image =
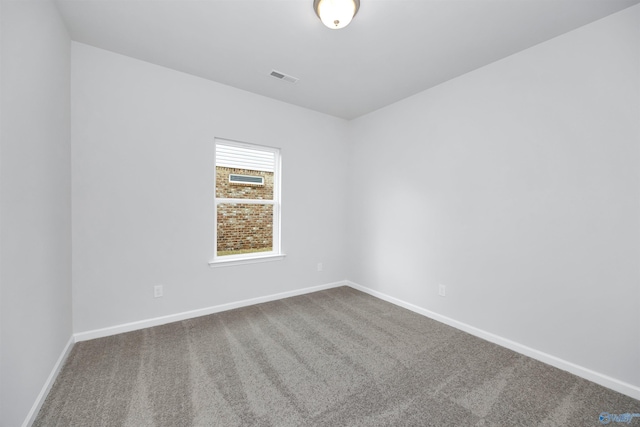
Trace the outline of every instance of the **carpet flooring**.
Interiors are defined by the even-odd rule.
[[[342,287],[75,344],[35,421],[34,426],[428,426],[598,426],[600,413],[623,414],[640,413],[640,402],[570,374],[350,288]],[[632,418],[630,424],[640,426],[640,418]]]

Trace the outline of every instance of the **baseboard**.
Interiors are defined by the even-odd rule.
[[[58,359],[25,420],[21,427],[30,427],[34,421],[71,350],[74,343],[136,330],[243,307],[342,286],[348,286],[453,327],[473,335],[578,376],[636,399],[640,400],[640,387],[632,385],[521,344],[458,321],[353,282],[346,280],[276,294],[244,300],[171,315],[74,334],[69,340]]]
[[[636,399],[640,400],[640,387],[627,383],[559,358],[475,327],[431,311],[407,302],[347,280],[346,284],[351,287],[391,303],[407,309],[491,342],[565,371]]]
[[[24,422],[23,421],[22,427],[30,427],[33,423],[58,375],[72,348],[74,343],[73,337],[70,338],[54,366],[44,385],[36,399]]]
[[[88,331],[74,334],[75,342],[84,341],[152,327],[202,316],[229,310],[271,301],[305,294],[332,288],[342,286],[347,286],[347,281],[340,281],[331,283],[265,296],[194,310],[160,317]]]

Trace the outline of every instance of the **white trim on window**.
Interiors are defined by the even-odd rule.
[[[258,166],[254,166],[254,170],[273,172],[273,200],[254,199],[216,198],[216,176],[214,172],[214,209],[213,216],[215,224],[214,229],[214,247],[213,260],[208,263],[212,267],[234,265],[280,260],[284,258],[281,247],[281,160],[280,149],[230,140],[216,137],[215,142],[216,146],[214,160],[214,168],[218,166],[227,167],[233,167],[247,169],[248,164],[245,159],[262,159],[262,163]],[[217,210],[219,204],[256,204],[273,206],[272,241],[272,251],[264,252],[257,252],[246,254],[217,256]],[[223,165],[217,162],[218,153],[224,153]],[[233,159],[233,153],[240,153],[236,158],[239,163],[234,165],[229,159]],[[270,163],[264,159],[271,159]],[[224,147],[223,151],[218,149]]]
[[[258,263],[277,261],[283,260],[286,256],[286,254],[274,254],[266,253],[269,255],[265,255],[264,251],[261,256],[243,257],[237,256],[238,258],[232,255],[228,256],[220,257],[216,260],[209,262],[209,266],[213,268]],[[226,259],[219,259],[224,258]]]
[[[273,200],[265,199],[247,199],[225,198],[216,198],[216,205],[219,204],[253,204],[270,205],[274,205],[277,203]]]

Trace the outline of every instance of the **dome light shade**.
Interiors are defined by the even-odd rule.
[[[351,21],[359,9],[360,4],[360,0],[314,0],[314,9],[316,13],[325,26],[332,29],[338,29],[346,27]]]

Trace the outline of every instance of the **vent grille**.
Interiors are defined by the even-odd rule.
[[[249,185],[264,186],[264,177],[260,176],[250,176],[246,175],[230,174],[229,177],[229,183],[236,183]]]
[[[272,70],[270,74],[271,76],[280,80],[285,81],[291,83],[296,83],[299,79],[295,77],[285,74],[275,70]]]

